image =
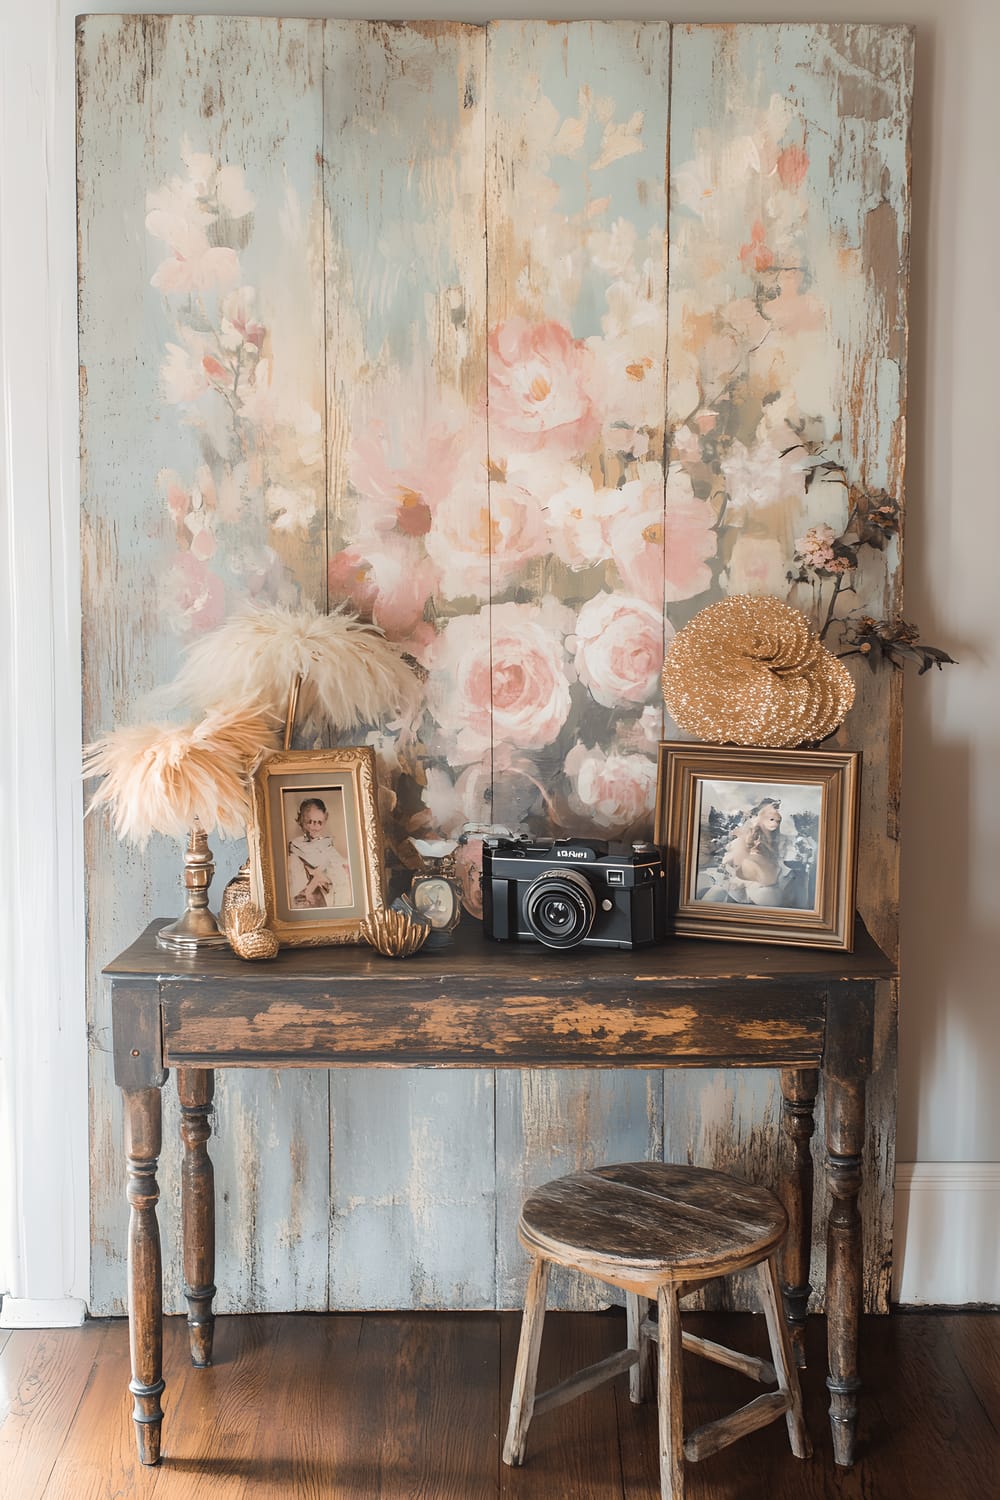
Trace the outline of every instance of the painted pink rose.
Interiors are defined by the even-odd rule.
[[[361,614],[372,618],[392,641],[409,640],[421,622],[426,604],[436,587],[436,570],[414,544],[391,538],[366,547],[350,547],[334,555],[328,563],[328,582],[332,601],[341,602],[349,600]]]
[[[576,626],[576,668],[580,679],[588,688],[595,701],[606,707],[646,702],[658,688],[665,651],[665,632],[669,627],[660,611],[641,598],[602,593],[587,602],[580,610]]]
[[[542,510],[536,498],[515,483],[498,482],[483,490],[463,491],[458,489],[436,509],[432,527],[425,539],[426,552],[438,568],[441,595],[448,600],[470,597],[482,600],[502,592],[526,562],[549,553],[548,532]]]
[[[429,709],[461,763],[481,755],[496,740],[529,750],[546,746],[556,740],[570,710],[570,686],[562,638],[573,628],[573,612],[549,598],[540,605],[501,604],[485,615],[455,617],[446,624],[436,645],[428,688]]]
[[[480,452],[484,446],[469,429],[466,411],[444,407],[430,414],[415,409],[402,390],[382,392],[378,406],[394,413],[390,421],[377,418],[358,422],[347,457],[348,477],[353,488],[365,499],[361,520],[367,530],[416,538],[428,533],[435,510],[451,494],[461,475],[465,488],[480,486],[485,496],[486,472],[470,462],[469,454]]]
[[[656,783],[656,769],[654,760],[642,755],[605,754],[598,746],[590,749],[578,743],[566,757],[564,768],[572,787],[569,797],[570,808],[589,824],[606,832],[620,834],[650,822],[654,806]]]
[[[664,602],[675,602],[691,598],[708,588],[712,576],[706,560],[717,552],[716,516],[709,502],[695,497],[689,475],[678,465],[671,465],[664,488],[663,473],[657,464],[642,465],[642,477],[623,486],[622,493],[628,503],[611,522],[610,533],[613,557],[626,588],[660,609]]]
[[[495,327],[488,339],[488,407],[492,450],[499,456],[545,449],[548,454],[568,458],[585,452],[600,430],[600,420],[589,395],[593,373],[591,352],[557,322],[530,323],[520,318],[513,318]]]

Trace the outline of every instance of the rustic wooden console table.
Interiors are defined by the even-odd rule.
[[[128,1140],[130,1383],[139,1456],[144,1465],[159,1462],[162,1418],[162,1304],[156,1173],[161,1144],[161,1087],[174,1066],[181,1108],[183,1256],[192,1361],[200,1367],[212,1363],[215,1188],[207,1149],[216,1067],[760,1067],[780,1069],[789,1162],[782,1190],[792,1223],[783,1267],[787,1310],[794,1329],[805,1322],[812,1213],[811,1134],[820,1073],[825,1089],[826,1165],[831,1187],[826,1280],[830,1414],[836,1462],[853,1462],[858,1388],[857,1352],[861,1291],[861,1227],[857,1204],[865,1124],[865,1080],[871,1065],[876,982],[893,977],[895,968],[860,925],[853,954],[782,947],[681,940],[631,953],[588,949],[556,954],[531,945],[491,943],[472,927],[460,928],[454,946],[400,963],[361,947],[284,950],[273,963],[246,964],[224,949],[188,959],[155,946],[157,923],[105,970],[111,981],[116,1082],[125,1094]]]

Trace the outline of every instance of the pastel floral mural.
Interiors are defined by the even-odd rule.
[[[702,606],[728,593],[774,594],[811,615],[833,649],[911,644],[872,631],[894,613],[903,511],[910,31],[880,26],[717,26],[638,22],[457,24],[93,16],[81,28],[81,334],[84,432],[85,684],[90,735],[127,716],[140,694],[171,676],[182,648],[246,600],[352,606],[405,648],[423,676],[423,698],[409,719],[369,728],[379,760],[383,819],[397,881],[418,860],[411,840],[456,835],[469,823],[630,840],[651,831],[657,743],[677,733],[664,714],[658,677],[669,640]],[[412,1209],[396,1290],[383,1260],[365,1285],[338,1288],[336,1305],[479,1305],[517,1293],[513,1244],[497,1252],[480,1210],[480,1162],[509,1152],[502,1192],[516,1197],[523,1159],[542,1169],[558,1112],[536,1079],[495,1107],[485,1084],[449,1079],[449,1113],[478,1122],[467,1169],[469,1214],[453,1234],[451,1201]],[[842,737],[866,753],[862,910],[884,942],[894,934],[896,703],[879,675],[860,669],[858,701]],[[587,1092],[578,1135],[621,1157],[668,1147],[671,1124],[641,1079]],[[114,871],[115,896],[92,895],[93,949],[103,959],[130,940],[174,865],[137,872],[91,828],[90,868]],[[272,1106],[296,1141],[310,1109],[376,1129],[371,1082]],[[340,1161],[336,1201],[396,1204],[400,1185],[351,1185]],[[722,1132],[695,1125],[677,1150],[710,1158]],[[464,905],[479,909],[473,846],[461,852]],[[691,1119],[728,1116],[733,1092],[692,1103]],[[314,1239],[364,1232],[331,1212]],[[314,1202],[330,1192],[324,1162],[311,1162]],[[479,1281],[457,1268],[463,1263],[491,1262]],[[267,1300],[247,1282],[246,1306]]]

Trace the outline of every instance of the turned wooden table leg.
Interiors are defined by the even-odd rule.
[[[858,1372],[858,1346],[863,1283],[862,1228],[858,1199],[862,1183],[862,1155],[865,1131],[865,1088],[872,1057],[874,1005],[873,984],[845,984],[830,992],[823,1073],[827,1167],[831,1198],[827,1229],[826,1301],[828,1334],[828,1387],[831,1393],[830,1418],[836,1464],[848,1467],[854,1462],[858,1396],[861,1385]]]
[[[211,1366],[214,1328],[215,1210],[214,1173],[207,1146],[210,1137],[214,1076],[212,1070],[182,1067],[177,1070],[177,1084],[181,1110],[180,1133],[184,1148],[182,1171],[182,1229],[185,1294],[188,1306],[188,1323],[192,1364],[198,1367]]]
[[[862,1178],[861,1148],[864,1130],[864,1084],[855,1083],[831,1088],[827,1092],[828,1175],[832,1197],[827,1232],[827,1305],[829,1373],[826,1382],[831,1393],[830,1416],[836,1463],[847,1467],[853,1463],[856,1433],[857,1397],[861,1384],[858,1374],[858,1340],[862,1293],[862,1235],[858,1199]],[[831,1120],[831,1104],[836,1106]]]
[[[127,1111],[127,1196],[130,1207],[128,1246],[128,1284],[129,1330],[132,1378],[128,1387],[134,1399],[133,1414],[139,1460],[144,1466],[159,1463],[162,1416],[162,1279],[160,1242],[156,1211],[159,1194],[156,1173],[161,1144],[161,1095],[158,1086],[125,1091]]]
[[[815,1127],[814,1113],[819,1077],[817,1069],[785,1069],[780,1074],[783,1102],[783,1123],[787,1146],[787,1166],[782,1175],[780,1194],[789,1218],[789,1232],[781,1256],[782,1290],[786,1318],[790,1327],[797,1366],[805,1368],[805,1328],[811,1288],[809,1277],[811,1258],[814,1174],[811,1142]]]

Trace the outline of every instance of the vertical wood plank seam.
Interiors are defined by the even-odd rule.
[[[486,603],[490,672],[490,763],[489,780],[491,823],[494,803],[495,771],[493,635],[492,626],[493,594],[492,497],[493,478],[490,471],[491,439],[489,371],[490,367],[490,350],[489,346],[491,315],[490,288],[490,247],[489,196],[491,139],[490,135],[491,109],[491,41],[494,23],[489,20],[484,29],[483,74],[483,193],[485,332],[484,364],[487,498],[487,530],[489,594]]]
[[[667,30],[666,126],[664,172],[664,231],[663,254],[664,343],[663,374],[663,447],[662,458],[663,508],[662,545],[663,581],[661,633],[662,655],[666,655],[666,624],[668,612],[667,589],[667,528],[666,501],[671,449],[671,433],[669,425],[669,403],[670,381],[669,369],[670,333],[670,244],[671,120],[673,85],[673,42],[674,24],[669,22]],[[665,710],[661,700],[661,735],[666,733]]]
[[[673,48],[675,23],[668,23],[668,34],[666,91],[667,99],[664,176],[665,195],[664,216],[664,383],[663,388],[664,442],[663,483],[664,489],[663,584],[663,602],[664,624],[663,634],[664,656],[666,655],[665,622],[667,617],[666,582],[666,491],[669,468],[670,331],[670,193],[672,162],[671,139],[673,90]],[[659,1135],[659,1160],[665,1160],[667,1132],[667,1072],[660,1069],[659,1080],[660,1102]],[[661,707],[661,733],[666,735],[666,710]]]
[[[482,79],[483,123],[483,174],[482,179],[485,324],[484,372],[485,388],[486,471],[488,524],[487,533],[490,550],[489,596],[486,604],[489,640],[490,684],[490,740],[489,757],[490,820],[492,824],[495,766],[493,696],[494,692],[492,615],[493,593],[492,548],[492,480],[489,464],[491,449],[489,379],[490,291],[490,243],[489,198],[491,138],[490,134],[491,108],[491,42],[494,22],[488,20],[483,28]],[[500,1309],[501,1293],[499,1269],[500,1257],[500,1210],[498,1145],[499,1135],[498,1104],[498,1069],[492,1069],[493,1252],[493,1303],[495,1312]],[[499,1493],[503,1470],[498,1446],[497,1464]],[[501,1409],[500,1374],[498,1361],[498,1413]]]

